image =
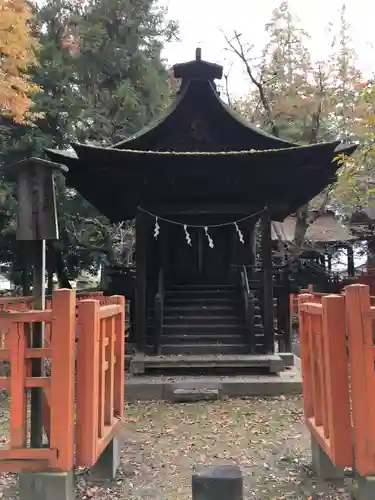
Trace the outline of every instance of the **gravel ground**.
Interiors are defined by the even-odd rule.
[[[310,460],[309,436],[303,424],[301,397],[280,397],[267,399],[261,398],[175,405],[157,402],[131,404],[126,408],[127,419],[123,431],[122,465],[116,481],[100,485],[90,482],[89,474],[83,470],[77,470],[76,499],[113,500],[182,500],[191,498],[191,475],[193,466],[200,463],[233,462],[240,466],[244,475],[245,498],[249,500],[295,500],[299,499],[348,500],[352,482],[349,476],[345,481],[335,484],[318,482],[311,471]],[[10,474],[2,474],[0,478],[0,499],[17,500],[16,477]],[[8,418],[7,410],[3,410],[0,417],[1,435],[6,435]],[[6,442],[5,436],[0,441]]]

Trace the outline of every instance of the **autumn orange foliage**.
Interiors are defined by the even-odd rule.
[[[31,104],[30,95],[38,90],[37,86],[33,84],[27,71],[30,66],[36,64],[36,50],[38,46],[38,42],[33,36],[31,32],[30,22],[32,18],[32,13],[30,8],[25,0],[0,0],[0,114],[11,117],[15,122],[20,123],[24,122],[28,113]]]

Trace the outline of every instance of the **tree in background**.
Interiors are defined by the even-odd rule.
[[[274,10],[270,21],[265,28],[268,39],[260,57],[256,57],[253,46],[246,42],[242,34],[235,32],[232,37],[225,36],[228,47],[242,63],[250,83],[250,89],[247,96],[232,104],[236,109],[262,128],[277,136],[295,143],[307,144],[340,139],[350,142],[356,139],[355,127],[360,97],[359,86],[361,75],[356,66],[356,56],[349,34],[350,28],[346,20],[344,7],[340,10],[337,34],[332,32],[332,44],[331,53],[325,61],[313,61],[308,48],[309,36],[291,12],[287,2],[282,2],[278,8]],[[294,253],[299,254],[304,245],[307,228],[330,206],[332,199],[332,185],[309,204],[300,208],[296,215],[297,221],[292,249]]]
[[[170,90],[167,71],[161,56],[162,44],[176,33],[176,25],[166,19],[166,11],[158,7],[154,0],[97,0],[88,3],[77,0],[48,0],[36,7],[34,31],[39,39],[38,65],[28,72],[29,80],[40,89],[33,97],[33,110],[36,117],[33,123],[6,123],[3,134],[0,160],[2,164],[9,164],[27,156],[43,156],[45,148],[67,149],[71,141],[109,144],[131,135],[147,124],[168,102]],[[122,251],[112,252],[111,248],[121,246],[124,251],[130,246],[125,237],[132,228],[114,227],[73,190],[66,188],[64,178],[57,178],[57,191],[61,240],[52,249],[53,258],[66,287],[67,278],[74,279],[82,269],[95,272],[102,263],[124,258]],[[0,262],[7,263],[15,252],[13,215],[15,207],[9,203],[9,197],[0,194]]]
[[[80,87],[85,107],[81,117],[81,138],[97,142],[116,142],[135,133],[157,116],[169,98],[168,74],[160,53],[164,42],[170,40],[176,32],[176,23],[166,22],[164,9],[156,9],[154,0],[96,0],[86,6],[82,21],[75,29],[75,35],[79,44],[79,71]]]
[[[0,66],[0,115],[9,117],[19,123],[24,121],[29,110],[30,104],[30,95],[35,92],[38,88],[32,81],[28,71],[30,67],[36,64],[36,51],[38,44],[31,31],[32,11],[25,0],[2,0],[0,7],[0,51],[1,55]]]

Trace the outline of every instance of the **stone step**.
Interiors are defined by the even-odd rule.
[[[176,355],[180,356],[189,355],[240,355],[249,353],[250,349],[248,345],[243,343],[241,344],[236,343],[234,344],[215,344],[211,343],[207,344],[201,343],[180,343],[176,344],[162,344],[162,354],[167,355]]]
[[[184,296],[190,297],[213,296],[239,296],[239,292],[235,289],[218,289],[213,288],[209,289],[185,289],[165,290],[165,297],[180,296],[186,297]]]
[[[192,333],[190,334],[162,335],[162,343],[164,344],[171,343],[169,344],[188,343],[192,343],[221,344],[240,344],[244,342],[245,338],[242,334],[230,334],[212,335],[208,335],[203,332],[199,334]]]
[[[130,364],[130,372],[135,375],[140,375],[144,373],[148,370],[174,370],[189,369],[193,372],[196,369],[209,369],[214,370],[218,368],[232,369],[238,372],[242,370],[256,369],[265,369],[272,373],[278,373],[284,370],[284,362],[279,355],[252,354],[238,355],[217,355],[213,354],[207,355],[173,355],[149,356],[137,353],[133,358]]]
[[[233,285],[229,284],[191,284],[185,285],[181,284],[183,285],[173,285],[168,287],[167,290],[237,290],[237,287]]]
[[[178,315],[187,315],[191,316],[208,315],[218,315],[216,314],[225,315],[243,315],[243,309],[237,303],[231,304],[217,304],[219,305],[211,304],[201,304],[200,302],[195,304],[175,305],[171,305],[165,304],[164,308],[164,312],[165,316]],[[152,308],[149,312],[153,313]]]
[[[174,324],[164,324],[164,329],[167,333],[177,329],[177,332],[182,332],[185,330],[188,332],[199,330],[209,332],[207,331],[212,331],[218,334],[224,330],[231,330],[242,331],[244,328],[244,324],[238,323],[232,323],[228,322],[226,323],[213,324],[205,323],[202,324],[198,323],[190,323],[184,324],[180,323]]]
[[[220,335],[239,335],[243,334],[245,330],[243,326],[220,325],[164,325],[163,329],[163,333],[165,336],[182,335],[204,335],[215,338]],[[261,331],[256,333],[262,333]]]
[[[164,325],[189,324],[201,324],[205,325],[208,324],[215,325],[224,323],[234,325],[240,325],[244,323],[244,319],[239,315],[201,315],[174,314],[172,315],[164,316]]]
[[[163,335],[170,336],[188,336],[192,335],[212,337],[214,338],[223,335],[244,335],[246,339],[247,332],[246,328],[243,324],[233,325],[214,325],[206,324],[208,325],[196,324],[170,324],[168,325],[164,324],[163,329]],[[251,334],[261,338],[264,338],[264,330],[262,326],[255,325],[252,330]],[[148,334],[152,339],[154,328],[154,324],[150,322],[147,329]]]
[[[225,296],[209,297],[204,296],[200,297],[185,297],[173,296],[165,298],[165,306],[176,305],[176,304],[183,305],[192,305],[196,304],[209,305],[239,305],[240,300],[237,296],[229,297]]]

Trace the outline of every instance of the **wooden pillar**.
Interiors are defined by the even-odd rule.
[[[163,269],[164,277],[165,281],[170,279],[170,273],[168,268],[169,258],[169,235],[168,231],[169,227],[166,223],[163,227],[159,236],[158,253],[158,267],[161,265]]]
[[[329,254],[327,256],[327,270],[330,274],[332,271],[332,256],[333,255]]]
[[[348,245],[347,248],[347,263],[348,269],[347,267],[348,275],[349,277],[353,277],[356,275],[355,274],[354,253],[352,245]]]
[[[290,311],[290,285],[289,272],[285,268],[282,273],[282,280],[281,278],[282,288],[281,293],[279,296],[279,304],[278,302],[279,309],[281,330],[283,333],[284,338],[283,340],[281,352],[292,352],[292,339]]]
[[[144,352],[146,341],[147,317],[147,303],[146,299],[147,287],[146,281],[147,275],[147,226],[144,212],[138,212],[136,216],[136,241],[135,245],[136,251],[136,274],[135,297],[135,333],[136,347],[140,352]]]
[[[33,267],[33,308],[36,310],[45,310],[45,283],[46,261],[46,240],[37,240],[32,242],[34,252]],[[43,391],[39,388],[31,388],[30,431],[30,445],[34,448],[41,448],[43,444]],[[44,348],[44,323],[37,322],[33,324],[32,333],[32,348]],[[43,359],[32,359],[32,377],[43,377]]]
[[[274,340],[275,335],[274,330],[273,284],[272,265],[272,249],[271,222],[269,212],[265,211],[262,215],[261,219],[262,227],[262,256],[263,278],[263,290],[264,318],[265,350],[267,354],[273,354],[275,349]]]
[[[256,225],[252,225],[249,236],[250,244],[250,255],[249,259],[250,261],[250,265],[253,266],[253,271],[256,264]]]

